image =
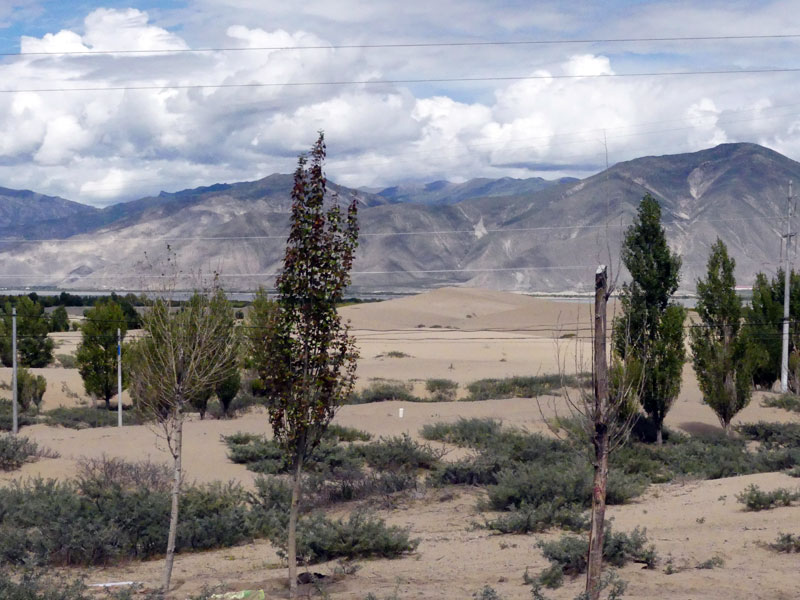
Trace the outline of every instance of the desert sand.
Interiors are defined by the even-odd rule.
[[[351,322],[361,350],[359,366],[360,386],[368,385],[371,377],[409,381],[441,376],[463,384],[481,378],[558,372],[559,362],[569,371],[576,370],[575,354],[589,355],[585,330],[590,324],[588,303],[564,302],[482,290],[446,288],[423,295],[344,308],[341,313]],[[800,578],[796,556],[773,553],[762,546],[782,532],[800,533],[800,507],[785,507],[758,513],[744,512],[734,496],[752,482],[766,489],[797,486],[797,479],[776,473],[707,481],[688,480],[651,486],[642,497],[627,505],[610,507],[607,514],[617,531],[645,527],[661,559],[655,570],[643,570],[639,564],[625,567],[619,574],[630,584],[625,597],[641,599],[800,599]],[[363,561],[360,571],[329,588],[330,598],[363,599],[370,591],[382,599],[396,591],[398,599],[469,599],[487,583],[508,599],[531,598],[522,578],[526,567],[534,574],[547,565],[535,543],[558,534],[521,536],[495,535],[472,525],[484,521],[476,506],[482,492],[474,487],[423,489],[398,497],[393,507],[373,506],[378,515],[395,524],[406,526],[421,540],[417,553],[402,559]],[[415,437],[424,424],[473,417],[496,417],[510,426],[545,432],[543,417],[565,407],[563,396],[541,398],[418,404],[391,402],[341,407],[335,421],[384,437],[406,432]],[[39,460],[1,478],[6,481],[34,476],[70,478],[80,457],[115,456],[130,459],[168,460],[156,431],[146,426],[73,430],[38,425],[24,428],[23,433],[59,453],[61,458]],[[266,540],[245,546],[176,557],[174,598],[183,598],[207,584],[223,583],[236,590],[262,588],[277,597],[286,575],[274,550]],[[257,410],[233,421],[191,420],[185,428],[184,466],[187,478],[199,481],[234,480],[251,487],[254,475],[228,460],[220,436],[239,431],[266,433],[266,414]],[[721,430],[714,414],[703,402],[690,366],[685,367],[682,391],[667,420],[668,426],[691,433]],[[44,409],[90,402],[75,370],[51,368],[36,370],[49,380]],[[135,580],[153,588],[159,583],[161,560],[109,568],[70,570],[87,576],[90,583]],[[799,420],[795,414],[760,406],[763,393],[758,393],[734,422]],[[553,598],[573,598],[583,586],[582,578],[547,594]],[[699,570],[693,567],[719,554],[725,561],[723,568]],[[75,347],[80,334],[59,334],[65,341],[58,354]],[[388,351],[404,352],[409,358],[387,358]],[[315,566],[315,571],[330,572],[335,564]],[[664,573],[667,558],[679,572]],[[0,380],[9,381],[9,370],[0,370]],[[570,329],[577,337],[561,338]]]

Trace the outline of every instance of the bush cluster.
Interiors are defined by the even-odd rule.
[[[737,427],[737,431],[746,439],[760,442],[764,447],[769,449],[782,448],[795,448],[800,447],[800,424],[796,423],[773,423],[760,421],[756,423],[749,423],[743,424]]]
[[[768,545],[769,548],[777,552],[786,553],[800,553],[800,535],[794,535],[790,533],[779,533],[779,535],[775,542]]]
[[[425,386],[426,390],[430,395],[432,401],[439,402],[446,402],[455,401],[458,387],[458,382],[447,379],[428,379]]]
[[[785,488],[778,488],[769,492],[763,491],[756,484],[751,484],[742,492],[736,495],[737,500],[744,505],[748,511],[758,511],[771,509],[780,506],[789,506],[794,502],[800,500],[800,490],[792,490]]]
[[[572,386],[579,385],[579,378],[575,376],[569,376],[562,378],[559,374],[551,375],[529,376],[525,377],[519,376],[500,379],[484,379],[473,382],[467,385],[468,396],[466,400],[475,401],[509,398],[531,398],[546,394],[550,394],[564,386]]]
[[[34,461],[41,457],[57,458],[59,454],[42,448],[36,443],[25,437],[9,434],[0,434],[0,471],[11,471],[21,468],[25,463]]]
[[[104,406],[77,406],[73,407],[58,407],[42,413],[40,420],[48,425],[55,426],[60,426],[73,429],[81,429],[103,427],[114,427],[118,425],[118,414],[115,406],[111,411]],[[123,410],[123,425],[140,425],[147,421],[137,410]]]
[[[779,396],[769,396],[765,397],[762,403],[764,407],[780,408],[781,409],[793,412],[800,412],[800,397],[794,394],[784,394]]]
[[[420,402],[425,401],[412,393],[413,387],[411,383],[396,380],[382,379],[373,381],[368,387],[359,392],[354,391],[348,399],[348,404],[362,404],[396,400],[408,402]]]

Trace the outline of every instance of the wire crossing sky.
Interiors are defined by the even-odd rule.
[[[243,0],[109,1],[4,0],[0,4],[0,117],[5,135],[0,140],[0,187],[34,190],[100,206],[139,197],[216,183],[254,180],[275,172],[292,172],[298,153],[306,150],[323,128],[328,144],[327,176],[347,186],[379,188],[408,182],[463,181],[473,177],[585,177],[604,168],[606,147],[611,164],[645,155],[695,151],[721,143],[745,141],[762,144],[795,159],[800,158],[800,110],[794,93],[800,80],[800,14],[794,1],[677,3],[662,1],[583,3],[457,0],[360,3],[352,0],[293,3]]]

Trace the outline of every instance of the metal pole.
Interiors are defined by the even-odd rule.
[[[16,308],[12,308],[12,400],[12,432],[17,435],[18,431],[18,396],[17,373],[17,353],[16,346],[17,339]]]
[[[117,350],[118,350],[117,354],[118,396],[118,427],[122,427],[123,423],[122,402],[122,375],[121,352],[121,331],[118,327],[117,331],[118,345]]]
[[[780,388],[782,393],[787,393],[788,389],[788,366],[790,303],[790,296],[789,247],[791,236],[791,219],[793,210],[792,199],[792,182],[790,179],[789,188],[786,225],[786,237],[784,261],[784,307],[783,324],[782,347],[781,378]]]

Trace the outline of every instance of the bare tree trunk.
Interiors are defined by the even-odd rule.
[[[302,458],[297,458],[293,474],[292,489],[292,494],[289,517],[287,549],[288,570],[290,598],[298,598],[297,568],[297,555],[296,551],[297,543],[296,534],[301,488]]]
[[[602,568],[604,537],[604,520],[606,504],[606,493],[608,472],[609,439],[608,422],[608,377],[606,351],[606,328],[607,274],[605,266],[600,266],[596,272],[595,293],[594,370],[594,388],[593,427],[592,440],[594,452],[594,474],[592,498],[592,513],[587,566],[586,594],[590,600],[598,600],[600,595],[600,584]]]
[[[656,441],[657,445],[661,446],[663,443],[663,425],[659,424],[657,428],[656,437]]]
[[[174,560],[179,513],[179,499],[181,490],[182,470],[181,462],[182,444],[182,436],[183,416],[179,413],[178,420],[175,432],[173,452],[174,461],[173,484],[171,495],[171,507],[169,531],[164,571],[163,592],[166,595],[169,591]]]

